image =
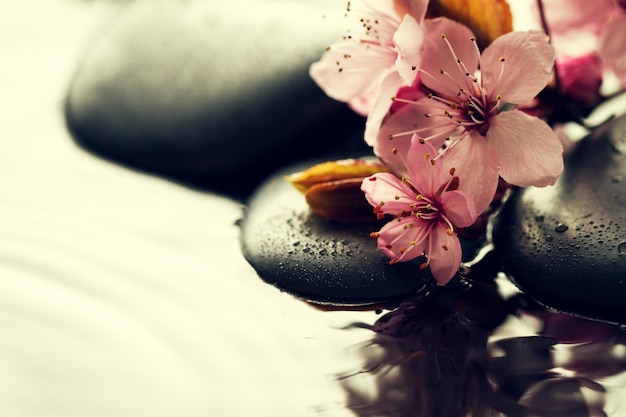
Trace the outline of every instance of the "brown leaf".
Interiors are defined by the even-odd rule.
[[[370,222],[376,221],[376,216],[373,212],[373,208],[367,201],[364,194],[360,189],[363,178],[350,178],[339,180],[322,182],[314,185],[306,191],[305,197],[311,211],[319,215],[331,220],[343,223]]]
[[[346,159],[345,160],[331,161],[318,164],[304,171],[292,174],[285,177],[295,188],[304,193],[314,185],[326,182],[354,178],[365,178],[378,172],[387,172],[387,169],[379,162],[374,160]]]
[[[494,39],[503,34],[513,30],[511,11],[506,0],[431,0],[428,7],[428,17],[437,17],[441,16],[450,18],[464,24],[472,29],[477,39],[479,46],[483,48],[490,44]]]

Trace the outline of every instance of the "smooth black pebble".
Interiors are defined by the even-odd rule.
[[[553,187],[522,189],[515,193],[505,204],[494,226],[494,244],[501,257],[504,270],[522,291],[542,304],[560,311],[592,319],[626,325],[626,117],[622,116],[598,128],[582,141],[574,152],[567,158],[565,171]]]
[[[312,303],[338,307],[355,307],[391,304],[435,283],[428,268],[419,268],[425,259],[421,257],[409,262],[389,265],[389,258],[378,250],[376,240],[370,237],[370,233],[379,230],[390,218],[377,222],[372,211],[372,222],[344,224],[328,220],[311,212],[303,195],[284,179],[285,175],[300,171],[312,166],[314,162],[291,166],[275,174],[260,186],[250,199],[242,222],[241,241],[243,254],[263,280],[295,296]],[[481,242],[461,239],[465,261],[473,258],[481,246]]]
[[[344,33],[344,20],[324,18],[324,13],[338,9],[331,1],[312,4],[305,2],[254,0],[236,0],[224,3],[196,1],[171,1],[135,2],[123,7],[112,23],[88,50],[69,87],[65,109],[67,124],[77,143],[97,155],[135,169],[226,192],[248,195],[263,178],[280,167],[302,160],[343,150],[366,149],[361,136],[365,120],[350,111],[346,105],[328,98],[307,74],[309,65],[321,57],[325,47]]]
[[[373,223],[343,224],[331,221],[310,212],[303,195],[284,179],[284,175],[305,169],[313,164],[292,167],[271,177],[253,194],[242,222],[241,244],[244,256],[263,280],[293,295],[312,303],[336,306],[366,306],[388,301],[418,291],[431,276],[428,270],[420,270],[419,266],[422,260],[389,265],[389,259],[377,249],[376,240],[370,237],[370,232],[379,230],[383,223],[377,222],[373,215]]]

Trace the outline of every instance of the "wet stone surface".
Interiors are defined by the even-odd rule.
[[[236,0],[229,3],[164,0],[152,2],[133,2],[125,5],[87,51],[75,74],[66,97],[66,122],[78,144],[97,155],[135,169],[221,191],[246,193],[252,191],[260,180],[280,167],[294,162],[344,149],[365,149],[362,138],[364,120],[349,110],[346,105],[328,98],[308,75],[308,66],[321,56],[326,46],[344,33],[346,23],[341,19],[326,19],[323,14],[335,8],[331,1],[318,3],[259,0]]]
[[[387,257],[377,249],[376,242],[368,234],[381,228],[381,223],[370,223],[344,224],[333,222],[310,212],[304,197],[282,176],[310,166],[305,165],[279,173],[260,187],[251,200],[242,223],[242,248],[244,255],[263,280],[293,295],[315,303],[338,305],[362,305],[373,304],[416,291],[423,286],[425,278],[430,277],[430,273],[419,270],[419,261],[389,266]]]
[[[303,195],[285,180],[284,176],[310,167],[313,163],[290,167],[267,180],[252,196],[241,224],[241,241],[243,254],[263,280],[289,293],[312,303],[343,307],[354,307],[384,304],[420,290],[432,277],[428,269],[420,270],[420,264],[425,260],[421,257],[411,262],[389,265],[389,259],[377,249],[376,240],[370,237],[370,232],[379,230],[385,222],[343,224],[331,221],[310,212]],[[471,259],[478,247],[477,242],[462,242],[467,250],[466,258]]]
[[[567,159],[565,172],[552,188],[529,188],[519,191],[507,201],[494,228],[494,243],[500,255],[506,272],[522,291],[542,304],[564,312],[613,323],[626,324],[626,118],[621,117],[598,129],[581,143],[578,149]]]

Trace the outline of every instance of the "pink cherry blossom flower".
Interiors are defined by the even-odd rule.
[[[422,141],[432,143],[435,148],[444,147],[446,155],[460,153],[473,168],[467,181],[484,190],[482,196],[474,196],[479,211],[489,204],[497,187],[498,175],[511,184],[521,186],[546,186],[554,183],[563,170],[562,146],[555,132],[542,120],[517,109],[517,105],[527,104],[544,88],[551,76],[555,53],[545,34],[539,31],[513,32],[500,36],[480,54],[470,28],[445,18],[424,21],[426,34],[421,66],[419,72],[423,86],[431,91],[427,97],[417,100],[401,100],[405,105],[386,119],[378,132],[374,148],[376,155],[394,170],[401,169],[402,159],[410,145],[409,139],[416,133]]]
[[[405,1],[401,0],[354,0],[348,2],[347,15],[351,20],[351,27],[343,38],[329,47],[320,60],[310,66],[310,75],[329,97],[349,104],[353,110],[360,114],[367,115],[377,97],[381,84],[388,79],[385,84],[392,90],[399,88],[403,84],[410,84],[415,76],[414,66],[419,66],[419,50],[421,46],[421,32],[420,25],[426,12],[428,0]],[[410,40],[405,38],[397,39],[393,36],[401,25],[409,28],[401,33],[412,35]],[[401,49],[403,54],[398,54]]]
[[[573,99],[592,104],[600,99],[600,82],[606,70],[614,72],[622,87],[626,86],[626,63],[623,52],[623,40],[626,35],[626,3],[622,0],[599,0],[591,2],[586,0],[541,0],[541,10],[537,7],[540,3],[534,2],[537,21],[541,18],[540,12],[543,11],[546,26],[556,51],[556,64],[563,91]]]
[[[390,173],[379,173],[363,180],[361,189],[379,217],[392,214],[395,218],[388,223],[377,233],[371,234],[378,239],[378,248],[391,259],[390,263],[409,261],[423,255],[427,257],[422,267],[430,266],[431,273],[439,285],[444,285],[456,274],[461,261],[462,249],[454,228],[470,226],[477,218],[477,212],[471,196],[461,189],[463,166],[450,166],[457,160],[437,157],[437,150],[429,143],[421,143],[416,136],[408,152],[406,161],[408,176],[401,179]]]
[[[567,93],[571,98],[584,104],[593,105],[599,99],[599,91],[602,84],[604,64],[596,52],[572,57],[566,56],[558,57],[555,63],[559,76],[560,86],[563,92]]]

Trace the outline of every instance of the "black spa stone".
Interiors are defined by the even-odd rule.
[[[626,117],[621,117],[599,128],[583,141],[571,156],[567,158],[565,171],[553,187],[523,189],[512,196],[505,204],[494,229],[494,244],[501,257],[505,271],[523,292],[540,303],[560,311],[588,318],[626,325]]]
[[[235,0],[227,2],[162,0],[151,2],[133,2],[123,8],[88,50],[71,83],[66,99],[66,122],[78,144],[97,155],[136,169],[194,184],[234,192],[240,189],[252,190],[260,180],[278,168],[295,161],[343,150],[364,149],[362,134],[364,119],[349,110],[346,105],[328,98],[308,75],[308,66],[321,56],[326,46],[344,33],[345,21],[324,18],[324,13],[337,9],[332,2],[305,2],[258,0]]]
[[[310,167],[312,162],[289,167],[271,177],[252,195],[241,223],[241,241],[243,254],[263,280],[297,297],[316,304],[344,307],[355,307],[391,303],[424,287],[425,282],[434,282],[428,269],[420,270],[420,264],[425,260],[421,257],[411,262],[389,265],[389,259],[377,249],[376,241],[370,237],[370,232],[378,231],[386,221],[381,222],[344,224],[331,221],[310,212],[303,195],[285,180],[284,176]],[[473,257],[479,246],[478,242],[462,241],[465,260]]]
[[[431,275],[425,270],[420,272],[419,263],[400,263],[388,266],[389,259],[377,249],[376,241],[369,236],[370,232],[380,229],[381,223],[366,223],[344,224],[333,222],[310,212],[303,196],[282,176],[300,170],[307,165],[280,172],[265,183],[253,194],[241,225],[242,250],[245,257],[263,280],[291,294],[310,302],[322,304],[355,306],[375,304],[417,291],[424,285],[424,279]]]

